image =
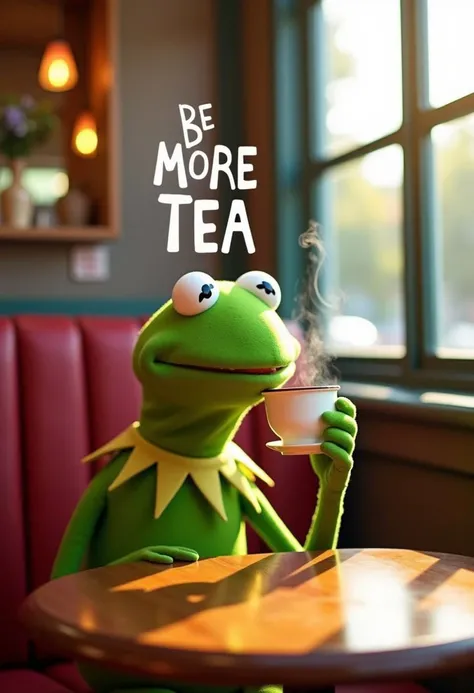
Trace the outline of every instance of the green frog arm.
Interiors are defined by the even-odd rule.
[[[254,507],[246,498],[242,497],[242,506],[244,516],[255,531],[270,549],[275,552],[303,551],[304,549],[288,528],[260,489],[254,485],[252,485],[254,492],[259,503],[261,512],[259,513]]]
[[[338,540],[341,521],[343,513],[343,504],[353,465],[353,454],[357,432],[356,409],[353,403],[346,398],[341,397],[336,400],[335,411],[329,411],[322,415],[327,425],[324,434],[324,441],[321,447],[321,454],[310,456],[312,466],[319,479],[318,500],[315,513],[305,543],[305,549],[309,551],[327,550],[336,548]]]
[[[123,454],[119,454],[117,458],[101,469],[94,477],[83,494],[69,522],[63,537],[53,565],[51,579],[55,579],[66,575],[75,573],[81,570],[85,556],[98,521],[105,507],[107,490],[117,474],[117,466],[123,458]]]
[[[243,512],[250,524],[271,550],[279,552],[304,550],[313,551],[334,549],[337,545],[343,509],[343,502],[353,463],[352,458],[357,430],[357,425],[355,420],[356,410],[351,401],[341,397],[336,401],[336,411],[326,412],[323,417],[328,425],[324,433],[325,441],[322,445],[322,454],[311,456],[311,464],[319,479],[318,497],[316,507],[304,546],[300,545],[260,489],[254,487],[261,509],[259,514],[249,502],[243,499]]]
[[[84,566],[87,551],[101,515],[105,510],[108,490],[129,455],[129,451],[125,450],[116,455],[112,461],[98,472],[92,480],[84,493],[71,518],[65,532],[53,566],[51,578],[54,579],[80,571]],[[176,560],[193,562],[199,560],[199,555],[191,549],[164,545],[157,546],[144,546],[113,561],[110,565],[142,561],[161,564],[171,564]]]

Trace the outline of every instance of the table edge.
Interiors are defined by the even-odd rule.
[[[129,640],[117,638],[112,640],[99,634],[92,634],[69,626],[70,632],[61,632],[55,619],[39,609],[32,593],[20,609],[20,620],[35,640],[52,646],[66,656],[97,665],[103,665],[144,676],[173,679],[185,682],[213,684],[217,679],[224,684],[237,682],[241,685],[263,685],[271,680],[286,686],[346,684],[363,682],[414,678],[442,675],[470,668],[474,657],[474,637],[443,643],[428,644],[409,649],[343,653],[326,651],[322,655],[315,651],[302,655],[256,654],[231,654],[219,652],[171,648],[141,643],[136,648],[132,647]],[[333,680],[337,670],[337,681]]]

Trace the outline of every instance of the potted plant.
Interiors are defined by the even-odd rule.
[[[38,102],[30,96],[26,95],[19,97],[10,97],[0,101],[0,153],[5,157],[12,172],[12,181],[10,186],[2,192],[0,200],[1,204],[1,215],[2,223],[15,227],[25,228],[31,225],[33,214],[33,204],[30,194],[22,184],[22,176],[28,159],[33,149],[47,141],[51,135],[56,125],[56,117],[49,102]]]

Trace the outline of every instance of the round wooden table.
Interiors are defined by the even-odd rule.
[[[45,585],[32,594],[23,607],[22,618],[35,637],[71,656],[166,680],[255,685],[276,682],[281,684],[325,687],[340,683],[390,679],[410,679],[444,674],[471,667],[474,655],[474,559],[446,554],[398,550],[341,550],[318,553],[296,553],[223,557],[167,567],[144,563],[102,568],[68,576]]]

